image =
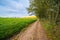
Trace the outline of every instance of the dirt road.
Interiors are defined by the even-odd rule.
[[[32,24],[23,32],[21,32],[17,35],[9,39],[12,40],[48,40],[47,36],[46,35],[45,31],[40,24],[39,20],[38,22],[37,20],[36,22]]]

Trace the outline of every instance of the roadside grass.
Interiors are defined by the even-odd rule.
[[[42,26],[43,26],[47,33],[47,35],[49,39],[50,40],[56,40],[57,39],[56,35],[57,33],[55,32],[57,32],[55,23],[53,21],[52,23],[47,20],[43,20],[45,21],[41,21]]]
[[[0,40],[5,40],[5,39],[10,37],[18,33],[19,32],[24,28],[25,28],[30,24],[36,21],[36,18],[0,18]]]
[[[58,19],[59,21],[57,22],[56,33],[56,40],[60,40],[60,18]]]

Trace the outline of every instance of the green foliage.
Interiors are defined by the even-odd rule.
[[[33,13],[38,17],[41,19],[44,18],[44,19],[48,19],[50,21],[54,21],[56,24],[57,19],[60,14],[59,13],[59,9],[58,0],[30,0],[30,5],[28,9],[27,7],[27,9],[29,13]],[[56,2],[57,2],[57,3],[56,4]]]
[[[43,26],[47,33],[47,35],[49,39],[50,40],[56,40],[57,39],[56,36],[56,31],[58,30],[54,29],[56,25],[54,24],[56,23],[52,23],[47,20],[41,22]]]
[[[52,40],[57,40],[57,39],[59,40],[57,37],[59,37],[60,38],[59,36],[60,34],[59,35],[57,31],[59,31],[60,32],[59,30],[60,30],[60,29],[57,28],[60,28],[59,26],[60,26],[60,0],[30,0],[30,5],[29,8],[26,9],[28,10],[29,13],[34,13],[39,19],[43,21],[44,20],[45,22],[46,20],[50,22],[45,24],[44,22],[45,26],[44,27],[46,27],[47,31],[48,31],[48,35],[50,33],[51,34],[51,38]],[[57,33],[58,35],[56,35]],[[56,33],[56,34],[53,34]],[[56,37],[56,36],[58,36]],[[58,25],[59,25],[59,26]],[[57,29],[57,30],[56,29]],[[55,35],[55,36],[54,35]],[[53,36],[54,36],[54,37]],[[55,39],[54,38],[55,38]],[[57,38],[57,39],[56,38]]]
[[[19,32],[24,28],[26,27],[33,22],[36,21],[36,18],[0,18],[0,40],[6,40],[3,38],[7,38]]]

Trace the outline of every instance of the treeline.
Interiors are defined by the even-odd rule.
[[[45,24],[45,27],[48,27],[48,28],[46,28],[48,30],[49,34],[53,35],[51,36],[51,40],[60,40],[60,36],[59,36],[60,35],[60,31],[59,30],[60,30],[60,0],[29,0],[30,1],[30,5],[29,8],[26,9],[28,10],[28,13],[35,14],[40,20],[49,21],[49,23],[46,22]],[[46,23],[47,23],[47,24]],[[47,25],[47,26],[46,26]],[[53,37],[54,36],[54,37]]]
[[[48,20],[52,22],[56,22],[55,23],[59,21],[60,21],[59,17],[60,19],[60,0],[30,0],[30,4],[29,8],[27,8],[29,13],[33,13],[34,14],[41,19],[43,18]]]

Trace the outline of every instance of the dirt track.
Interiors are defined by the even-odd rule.
[[[36,22],[32,24],[23,32],[22,32],[15,36],[9,39],[12,40],[48,40],[47,36],[46,35],[45,31],[40,24],[39,20],[38,22],[37,20]]]

